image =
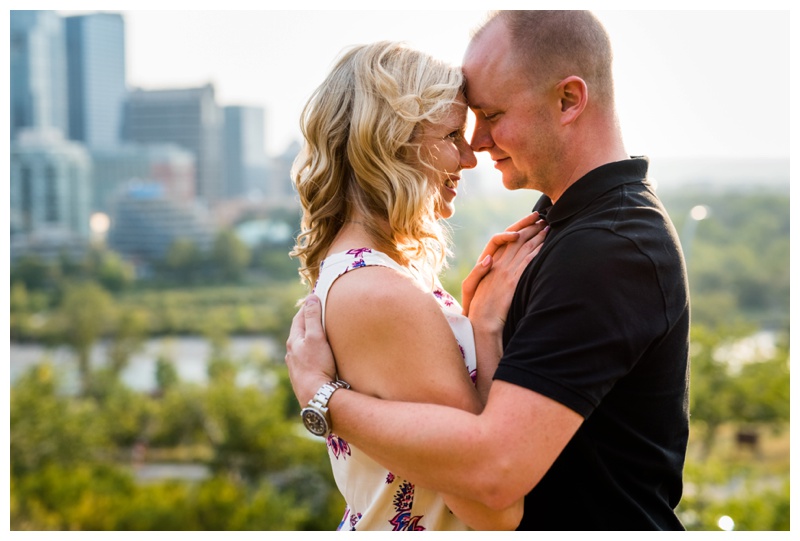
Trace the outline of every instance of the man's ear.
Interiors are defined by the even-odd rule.
[[[575,121],[581,114],[587,105],[589,96],[588,91],[588,87],[584,80],[576,76],[569,76],[558,83],[556,87],[561,105],[561,125],[567,125]]]

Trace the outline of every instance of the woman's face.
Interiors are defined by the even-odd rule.
[[[415,142],[422,144],[422,156],[426,157],[432,168],[425,168],[429,181],[434,188],[435,208],[437,218],[450,218],[455,212],[454,204],[462,169],[474,168],[478,162],[465,136],[467,107],[464,95],[459,95],[457,103],[452,105],[447,115],[441,123],[424,125],[420,134],[415,137]]]

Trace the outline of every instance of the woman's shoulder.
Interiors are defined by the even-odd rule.
[[[365,247],[361,247],[341,251],[331,254],[322,262],[318,281],[314,291],[327,304],[331,297],[335,304],[352,309],[357,305],[367,310],[371,306],[391,305],[404,300],[409,296],[416,297],[414,289],[419,290],[410,271],[396,262],[387,255],[377,250]]]

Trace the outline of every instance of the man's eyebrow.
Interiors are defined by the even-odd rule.
[[[479,110],[485,108],[485,105],[469,99],[469,98],[465,93],[465,98],[467,102],[467,106],[472,110]]]
[[[468,108],[473,109],[478,109],[481,107],[478,105],[474,104],[472,100],[470,100],[469,95],[466,89],[463,92]]]

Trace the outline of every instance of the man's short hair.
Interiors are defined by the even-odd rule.
[[[486,27],[497,22],[504,23],[510,34],[515,55],[535,84],[555,82],[573,75],[580,77],[587,83],[593,101],[608,106],[613,105],[614,96],[612,66],[613,54],[609,37],[601,22],[590,11],[566,10],[504,10],[490,13],[486,21],[474,34],[473,39],[477,38]]]

